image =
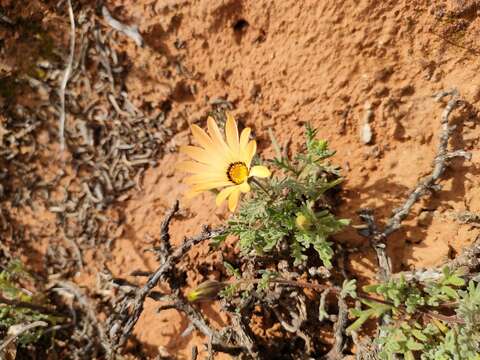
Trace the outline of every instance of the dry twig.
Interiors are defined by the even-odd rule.
[[[141,35],[138,30],[137,26],[126,25],[120,22],[114,18],[112,16],[109,12],[106,6],[102,6],[102,14],[108,24],[114,29],[123,33],[128,37],[132,39],[139,47],[143,47],[144,41]]]
[[[49,324],[43,321],[36,321],[34,322],[29,324],[23,325],[16,325],[21,327],[17,328],[19,329],[15,329],[14,334],[13,334],[9,336],[1,343],[0,344],[0,355],[2,354],[1,353],[8,345],[22,334],[28,331],[37,327],[45,327]]]
[[[127,301],[121,306],[121,316],[120,323],[116,323],[116,328],[121,330],[120,334],[111,331],[111,334],[114,338],[114,342],[121,346],[126,342],[134,328],[143,310],[145,300],[150,293],[162,278],[166,277],[168,272],[170,272],[175,265],[193,246],[205,240],[210,239],[222,233],[223,229],[211,229],[204,227],[202,233],[194,237],[186,238],[183,244],[172,252],[159,267],[155,272],[150,275],[146,284],[137,291],[133,304],[133,309],[131,309],[131,303]],[[169,241],[170,237],[168,230],[170,222],[173,217],[178,210],[178,200],[169,212],[168,212],[162,225],[162,231],[161,238],[165,241]],[[198,321],[196,325],[203,327]]]
[[[72,7],[71,0],[67,0],[68,9],[70,21],[70,50],[64,74],[60,86],[60,112],[59,129],[60,145],[60,149],[63,153],[65,146],[65,96],[66,87],[72,71],[75,49],[75,20]]]
[[[159,308],[159,311],[170,309],[174,308],[184,313],[195,327],[197,329],[209,339],[209,352],[216,351],[227,353],[233,355],[237,355],[246,350],[241,346],[230,346],[222,341],[218,333],[210,328],[199,311],[181,296],[176,295],[176,301],[173,303]]]
[[[338,298],[338,312],[337,319],[334,326],[334,333],[335,341],[334,345],[330,351],[326,354],[326,359],[331,360],[340,360],[344,358],[343,352],[345,345],[345,341],[344,334],[348,321],[348,307],[345,299],[340,296]]]
[[[456,157],[471,158],[471,154],[462,150],[448,151],[448,143],[454,127],[449,125],[449,118],[459,101],[457,89],[440,93],[434,98],[438,101],[447,96],[452,97],[445,108],[441,117],[441,128],[440,139],[436,156],[435,156],[433,169],[430,175],[420,180],[401,207],[394,210],[393,214],[388,221],[384,230],[378,231],[375,225],[375,220],[371,212],[367,210],[360,213],[361,218],[367,223],[368,229],[366,235],[371,241],[372,246],[375,248],[380,268],[380,276],[383,282],[391,276],[391,263],[386,253],[386,241],[388,236],[399,229],[403,220],[407,217],[415,203],[429,191],[438,190],[439,186],[436,182],[440,179],[446,168],[449,159]]]
[[[88,297],[79,289],[77,285],[71,282],[67,281],[59,281],[54,286],[53,290],[59,293],[66,292],[74,296],[77,300],[82,310],[86,315],[90,324],[94,327],[96,334],[92,334],[98,339],[100,344],[107,355],[107,358],[112,358],[114,353],[113,349],[111,347],[105,332],[103,325],[98,321],[97,316],[94,305],[90,301]]]
[[[471,270],[480,267],[480,236],[478,236],[474,242],[467,249],[466,248],[462,254],[446,264],[449,268],[456,269],[462,267],[466,267]]]
[[[398,277],[403,276],[408,281],[414,280],[419,282],[434,281],[440,279],[443,275],[442,269],[446,266],[453,270],[463,268],[468,269],[470,276],[475,276],[478,274],[474,271],[480,267],[480,236],[478,236],[475,241],[458,256],[454,259],[437,268],[429,269],[416,269],[412,271],[407,271],[396,274],[393,276]]]

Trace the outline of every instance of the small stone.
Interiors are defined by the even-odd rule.
[[[361,141],[365,144],[369,144],[372,142],[373,138],[373,134],[370,123],[373,117],[373,112],[371,103],[367,101],[364,105],[365,113],[364,117],[360,135]]]
[[[371,127],[369,123],[364,123],[361,130],[361,141],[365,144],[369,144],[372,142],[373,138],[373,133]]]

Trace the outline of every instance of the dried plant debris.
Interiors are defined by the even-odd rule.
[[[1,92],[3,110],[0,119],[0,244],[1,264],[36,237],[41,235],[30,231],[18,217],[28,206],[33,211],[46,209],[56,216],[58,228],[49,229],[49,236],[65,240],[50,242],[44,260],[53,282],[47,296],[63,307],[69,318],[69,340],[58,346],[72,359],[88,359],[114,355],[97,316],[104,305],[92,299],[74,284],[60,279],[68,278],[84,266],[83,253],[85,249],[102,246],[109,248],[113,240],[120,235],[121,215],[111,207],[115,202],[127,199],[129,190],[135,187],[140,190],[143,173],[147,167],[155,165],[163,145],[172,135],[164,126],[166,114],[161,110],[138,109],[129,99],[124,86],[124,76],[129,62],[114,50],[116,46],[113,30],[107,27],[92,9],[74,5],[75,35],[74,52],[67,53],[60,44],[52,44],[52,57],[38,57],[30,67],[36,71],[24,73],[23,68],[13,69],[7,74],[1,73],[2,82],[6,77],[16,90],[8,93]],[[33,320],[21,328],[12,328],[11,339],[4,345],[10,348],[17,339],[34,328],[41,330],[43,326]],[[65,151],[60,153],[58,118],[64,113],[64,129]],[[66,77],[67,81],[59,93],[59,85]],[[49,323],[48,331],[59,330]],[[67,75],[64,71],[66,64],[70,68]]]
[[[127,63],[115,50],[115,41],[111,30],[103,26],[91,9],[80,9],[76,15],[76,38],[75,49],[64,97],[64,106],[57,92],[58,84],[64,78],[63,63],[59,61],[42,60],[35,66],[43,71],[40,79],[26,75],[22,77],[39,94],[34,107],[10,103],[5,116],[0,118],[0,159],[2,163],[2,195],[9,200],[12,206],[34,206],[34,194],[39,193],[49,210],[57,215],[68,245],[80,269],[83,265],[82,248],[111,242],[111,221],[104,212],[115,201],[125,199],[125,192],[140,185],[143,173],[147,167],[155,165],[163,144],[171,134],[163,125],[166,114],[160,110],[146,112],[133,105],[123,87],[123,77]],[[59,114],[63,116],[65,124],[64,135],[68,155],[47,158],[47,154],[56,153],[58,140],[57,131]],[[42,166],[47,166],[52,160],[59,165],[57,173],[49,177],[43,173]],[[67,59],[69,54],[62,54],[61,58]]]

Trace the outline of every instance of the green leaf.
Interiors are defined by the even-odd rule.
[[[213,247],[216,248],[220,246],[226,239],[228,235],[228,233],[224,233],[226,234],[223,234],[213,237],[210,242]]]
[[[378,292],[379,284],[374,284],[372,285],[366,285],[361,288],[366,292],[371,293],[376,293]]]
[[[424,346],[424,345],[416,341],[412,338],[410,338],[409,340],[408,338],[406,345],[408,349],[414,351],[418,351],[423,350]]]
[[[442,286],[441,289],[441,291],[449,297],[453,299],[459,298],[458,297],[458,295],[456,291],[452,288],[448,286]]]
[[[234,276],[238,279],[241,279],[241,275],[238,269],[234,268],[231,264],[225,261],[224,260],[223,264],[227,271],[227,272],[230,276]]]
[[[429,341],[426,335],[421,332],[421,331],[417,329],[414,329],[411,331],[413,336],[419,340],[423,342]]]
[[[414,353],[413,355],[412,351],[407,351],[405,354],[405,360],[415,360]]]
[[[353,322],[346,330],[346,333],[349,334],[353,331],[356,331],[361,328],[362,325],[373,315],[371,311],[368,310],[363,312],[362,313],[358,318],[358,319]]]
[[[345,297],[349,296],[355,300],[357,296],[356,291],[356,279],[352,279],[350,280],[344,280],[342,287],[342,289],[340,295],[343,298],[347,298]]]

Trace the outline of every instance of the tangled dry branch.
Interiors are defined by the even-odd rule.
[[[421,179],[410,193],[403,205],[395,210],[387,223],[386,227],[381,231],[378,231],[372,211],[368,210],[363,210],[359,213],[361,218],[367,225],[367,233],[362,233],[368,237],[376,252],[380,270],[379,274],[382,281],[388,279],[392,274],[391,262],[386,252],[386,243],[388,236],[399,229],[403,220],[409,215],[414,204],[431,191],[435,191],[440,189],[440,185],[436,184],[444,173],[449,160],[456,157],[462,157],[468,160],[471,159],[471,154],[463,150],[448,151],[448,146],[449,140],[455,127],[449,125],[449,117],[460,101],[458,92],[455,88],[454,90],[441,92],[434,97],[438,101],[447,96],[451,96],[444,110],[440,120],[441,130],[438,148],[434,161],[434,165],[431,174]]]
[[[109,333],[112,341],[117,347],[121,347],[127,341],[133,330],[143,310],[145,300],[161,280],[168,280],[172,290],[178,290],[178,285],[176,285],[171,276],[174,267],[179,261],[192,247],[201,242],[212,238],[222,233],[224,229],[211,229],[205,226],[199,235],[185,239],[182,245],[174,250],[170,249],[170,244],[163,248],[171,251],[157,270],[150,275],[145,285],[138,289],[133,300],[125,299],[124,303],[120,306],[120,312],[118,320],[113,322]],[[177,298],[176,299],[174,307],[184,312],[190,319],[195,326],[210,338],[217,340],[199,313],[188,304],[179,294],[174,292],[173,297]],[[172,208],[167,213],[161,227],[160,239],[165,243],[169,243],[170,238],[169,231],[169,224],[179,208],[179,204],[177,200]],[[216,344],[221,345],[219,341],[214,341]]]

